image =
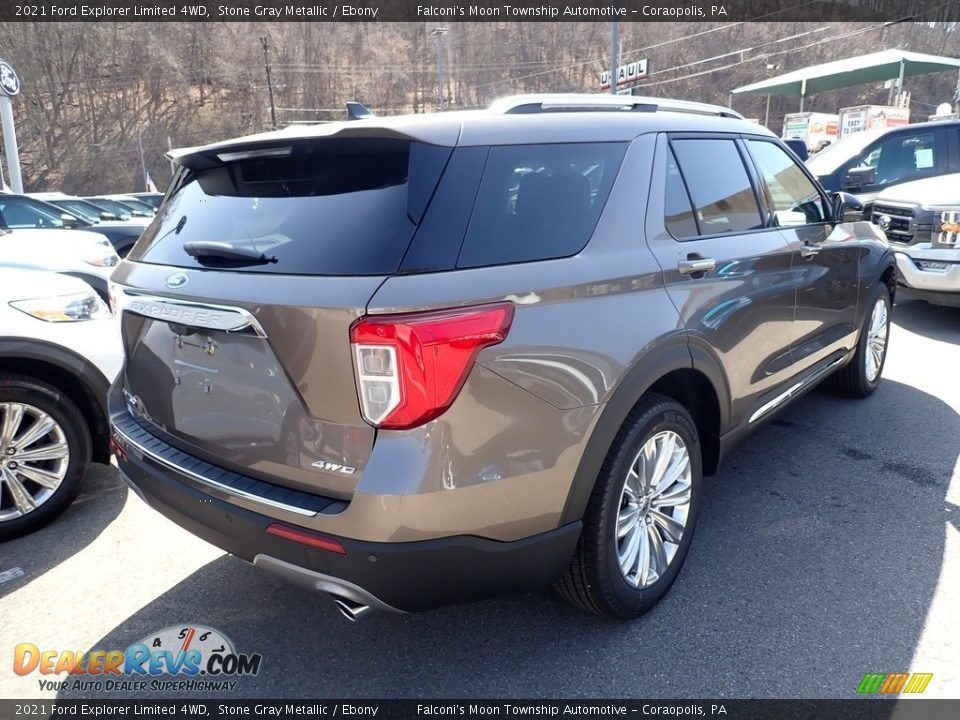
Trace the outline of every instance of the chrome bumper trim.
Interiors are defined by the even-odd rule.
[[[230,495],[303,516],[312,517],[317,516],[317,512],[301,508],[265,498],[221,483],[183,467],[154,453],[131,438],[118,427],[113,425],[113,432],[120,436],[125,442],[150,460],[189,477],[204,485],[215,488]]]

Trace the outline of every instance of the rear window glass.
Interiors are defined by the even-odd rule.
[[[620,166],[626,147],[624,143],[580,143],[506,146],[491,147],[457,265],[461,267],[476,267],[570,256],[582,250],[592,234]]]
[[[184,243],[208,241],[221,242],[276,258],[274,263],[236,267],[237,271],[321,275],[374,275],[395,273],[451,150],[392,138],[361,138],[299,142],[288,148],[274,149],[274,156],[252,153],[231,158],[213,168],[191,171],[183,187],[170,196],[130,256],[132,260],[185,267],[200,267],[200,262],[183,249]]]

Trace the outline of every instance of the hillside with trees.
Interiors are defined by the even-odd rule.
[[[346,100],[358,100],[380,114],[432,111],[438,107],[435,25],[422,23],[45,23],[0,25],[0,56],[15,65],[24,87],[15,105],[25,187],[32,191],[61,189],[72,194],[142,190],[139,144],[142,140],[149,172],[159,187],[168,181],[167,144],[186,146],[268,129],[271,122],[261,37],[268,41],[278,125],[343,118]],[[727,104],[729,89],[809,65],[895,47],[951,57],[960,55],[960,23],[833,24],[771,23],[623,23],[621,60],[649,58],[649,77],[643,84],[645,94]],[[545,91],[598,91],[600,73],[610,64],[608,23],[453,23],[444,37],[445,103],[451,109],[481,107],[504,94]],[[905,89],[912,93],[912,120],[925,119],[939,103],[952,101],[958,78],[950,72],[908,79]],[[886,103],[888,91],[880,83],[810,97],[805,109],[835,112],[840,107],[866,103]],[[769,124],[778,133],[784,113],[797,111],[796,98],[772,98]],[[748,117],[764,119],[765,96],[737,97],[734,107]]]

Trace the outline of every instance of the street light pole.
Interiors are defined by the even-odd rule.
[[[436,27],[430,32],[436,41],[437,90],[438,94],[438,106],[440,110],[444,110],[446,105],[443,87],[444,78],[443,77],[443,37],[450,29],[446,27]]]
[[[610,94],[617,95],[617,74],[619,62],[619,31],[618,22],[615,20],[611,22],[611,49],[610,53],[611,57],[610,62]]]

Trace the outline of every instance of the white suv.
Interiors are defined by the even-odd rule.
[[[12,229],[0,228],[0,266],[15,267],[58,272],[79,278],[95,289],[104,300],[108,299],[108,281],[114,268],[119,262],[119,257],[110,242],[100,233],[63,229]]]
[[[91,461],[109,462],[110,451],[105,406],[107,389],[120,368],[122,357],[120,338],[112,313],[97,293],[81,280],[53,273],[0,267],[0,480],[0,542],[40,528],[64,510],[76,494]]]

